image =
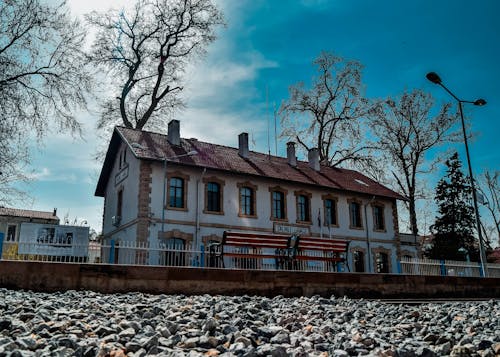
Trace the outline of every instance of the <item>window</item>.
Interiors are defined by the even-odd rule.
[[[272,194],[272,218],[277,219],[286,219],[285,210],[285,197],[284,192],[280,191],[273,191]]]
[[[55,237],[56,237],[55,232],[55,228],[45,227],[41,228],[39,228],[37,234],[37,243],[53,244],[57,243]]]
[[[376,257],[376,263],[377,273],[389,273],[389,264],[388,255],[387,253],[379,252]]]
[[[177,177],[172,177],[169,181],[169,197],[168,206],[171,208],[184,208],[184,179]]]
[[[119,169],[126,166],[127,161],[126,160],[126,149],[121,152],[120,151],[119,162]]]
[[[215,182],[208,182],[207,185],[207,193],[206,210],[210,212],[221,212],[221,185]]]
[[[375,205],[372,207],[373,211],[374,225],[374,230],[383,231],[385,230],[384,211],[384,206],[380,205]]]
[[[354,265],[354,271],[357,272],[364,272],[365,270],[364,257],[364,253],[361,251],[354,251],[353,255]]]
[[[121,189],[118,191],[117,202],[117,206],[116,215],[119,217],[123,216],[122,215],[123,196],[123,189]]]
[[[7,235],[6,240],[8,242],[13,242],[17,240],[16,234],[17,226],[15,225],[8,225],[7,231]]]
[[[354,228],[358,229],[363,228],[363,226],[361,216],[361,205],[359,202],[355,201],[350,201],[349,203],[350,223],[350,228]]]
[[[255,215],[254,204],[254,192],[252,188],[248,187],[241,187],[240,190],[240,214],[244,216],[253,216]]]
[[[212,176],[214,177],[207,177],[203,179],[205,186],[204,194],[205,200],[205,204],[203,212],[210,214],[216,214],[223,215],[224,213],[223,207],[224,189],[224,181],[217,178],[218,177]]]
[[[310,204],[309,199],[310,198],[305,195],[301,194],[297,196],[297,221],[304,222],[310,222]]]
[[[327,226],[336,226],[337,224],[337,211],[336,200],[332,198],[327,198],[329,199],[324,199],[324,210],[325,214],[324,225]]]

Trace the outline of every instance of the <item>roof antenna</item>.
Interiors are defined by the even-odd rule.
[[[274,127],[275,145],[275,156],[278,156],[277,150],[278,152],[277,146],[278,148],[277,139],[277,111],[276,104],[277,103],[273,102],[273,106],[274,122]]]
[[[267,126],[267,133],[268,149],[268,153],[269,159],[271,158],[270,141],[270,125],[269,106],[269,93],[268,86],[266,83],[266,108]]]

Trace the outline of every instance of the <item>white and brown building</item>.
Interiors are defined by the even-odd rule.
[[[399,237],[396,201],[403,199],[400,195],[356,171],[320,165],[318,151],[310,150],[307,162],[296,160],[294,143],[287,144],[287,157],[278,157],[250,151],[248,145],[248,134],[239,134],[237,148],[203,142],[196,139],[184,139],[180,137],[179,120],[169,122],[168,135],[117,127],[112,136],[96,189],[95,195],[104,198],[103,235],[105,242],[140,242],[152,244],[162,243],[199,250],[210,242],[222,240],[224,231],[236,231],[254,233],[279,234],[296,232],[310,236],[350,240],[348,261],[353,271],[373,271],[396,272],[397,263],[402,255],[417,255],[415,246],[403,246]]]

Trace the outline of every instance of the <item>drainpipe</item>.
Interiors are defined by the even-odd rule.
[[[372,261],[370,245],[370,241],[367,214],[367,206],[371,204],[375,200],[375,196],[373,196],[371,200],[368,202],[364,204],[365,223],[366,231],[366,241],[367,245],[368,261],[368,272],[370,273],[374,272],[372,270]]]
[[[167,166],[167,162],[166,158],[163,158],[163,195],[161,207],[162,207],[162,219],[161,230],[162,234],[160,235],[163,235],[164,231],[165,211],[166,199],[166,182]]]
[[[197,182],[197,190],[196,211],[196,225],[195,240],[195,246],[201,248],[201,243],[199,235],[200,229],[200,185],[206,172],[206,168],[204,168],[198,181]]]

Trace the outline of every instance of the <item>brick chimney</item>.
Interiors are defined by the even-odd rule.
[[[248,137],[248,133],[242,133],[238,135],[239,147],[239,155],[243,158],[247,159],[249,154]]]
[[[173,145],[179,146],[180,144],[180,125],[179,120],[171,120],[168,124],[168,142]]]
[[[293,142],[288,142],[287,145],[287,161],[290,166],[295,167],[297,166],[297,162],[295,150],[295,143]]]
[[[315,148],[308,150],[308,156],[309,166],[316,171],[320,171],[319,152],[320,151],[316,148]]]

